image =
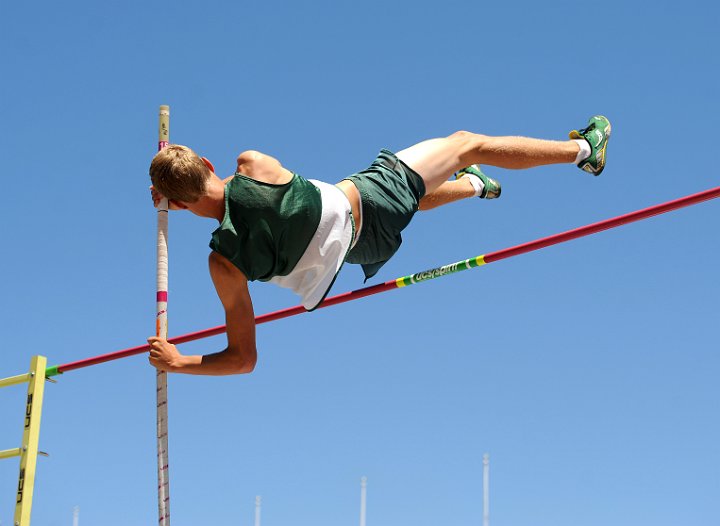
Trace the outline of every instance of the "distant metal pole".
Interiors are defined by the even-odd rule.
[[[255,501],[255,519],[254,526],[260,526],[261,516],[261,496],[256,496]]]
[[[483,454],[483,526],[489,526],[489,454]]]
[[[367,477],[363,476],[361,479],[361,494],[360,517],[360,526],[366,526],[366,511],[367,481]]]
[[[79,526],[79,506],[75,506],[73,510],[73,526]]]

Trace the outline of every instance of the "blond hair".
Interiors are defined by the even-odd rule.
[[[185,146],[175,144],[171,144],[157,153],[150,164],[150,176],[154,187],[163,195],[172,200],[193,203],[205,194],[206,184],[211,174],[210,170],[199,156],[191,149]]]

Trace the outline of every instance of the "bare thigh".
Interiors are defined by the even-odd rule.
[[[471,164],[468,153],[476,148],[481,136],[466,132],[458,132],[448,137],[432,139],[421,142],[401,151],[396,154],[398,158],[419,174],[425,183],[427,195],[432,192],[449,179],[452,174]]]

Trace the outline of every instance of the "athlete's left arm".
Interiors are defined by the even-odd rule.
[[[161,338],[154,337],[147,339],[151,346],[149,359],[151,364],[157,368],[165,371],[201,375],[223,375],[249,373],[253,371],[257,360],[257,354],[255,340],[255,318],[246,277],[224,257],[213,251],[209,260],[211,276],[226,313],[226,326],[229,345],[222,351],[210,354],[189,356],[181,354],[174,345]]]

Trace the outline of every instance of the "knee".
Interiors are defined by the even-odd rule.
[[[459,140],[464,140],[476,135],[471,132],[461,130],[453,133],[447,137],[448,139]]]
[[[481,145],[487,138],[487,136],[467,131],[461,131],[457,131],[447,137],[448,139],[459,142],[466,143],[471,143],[474,145]]]
[[[453,141],[461,152],[460,157],[465,157],[465,154],[482,150],[488,138],[488,136],[466,131],[458,131],[448,136],[448,140]]]

